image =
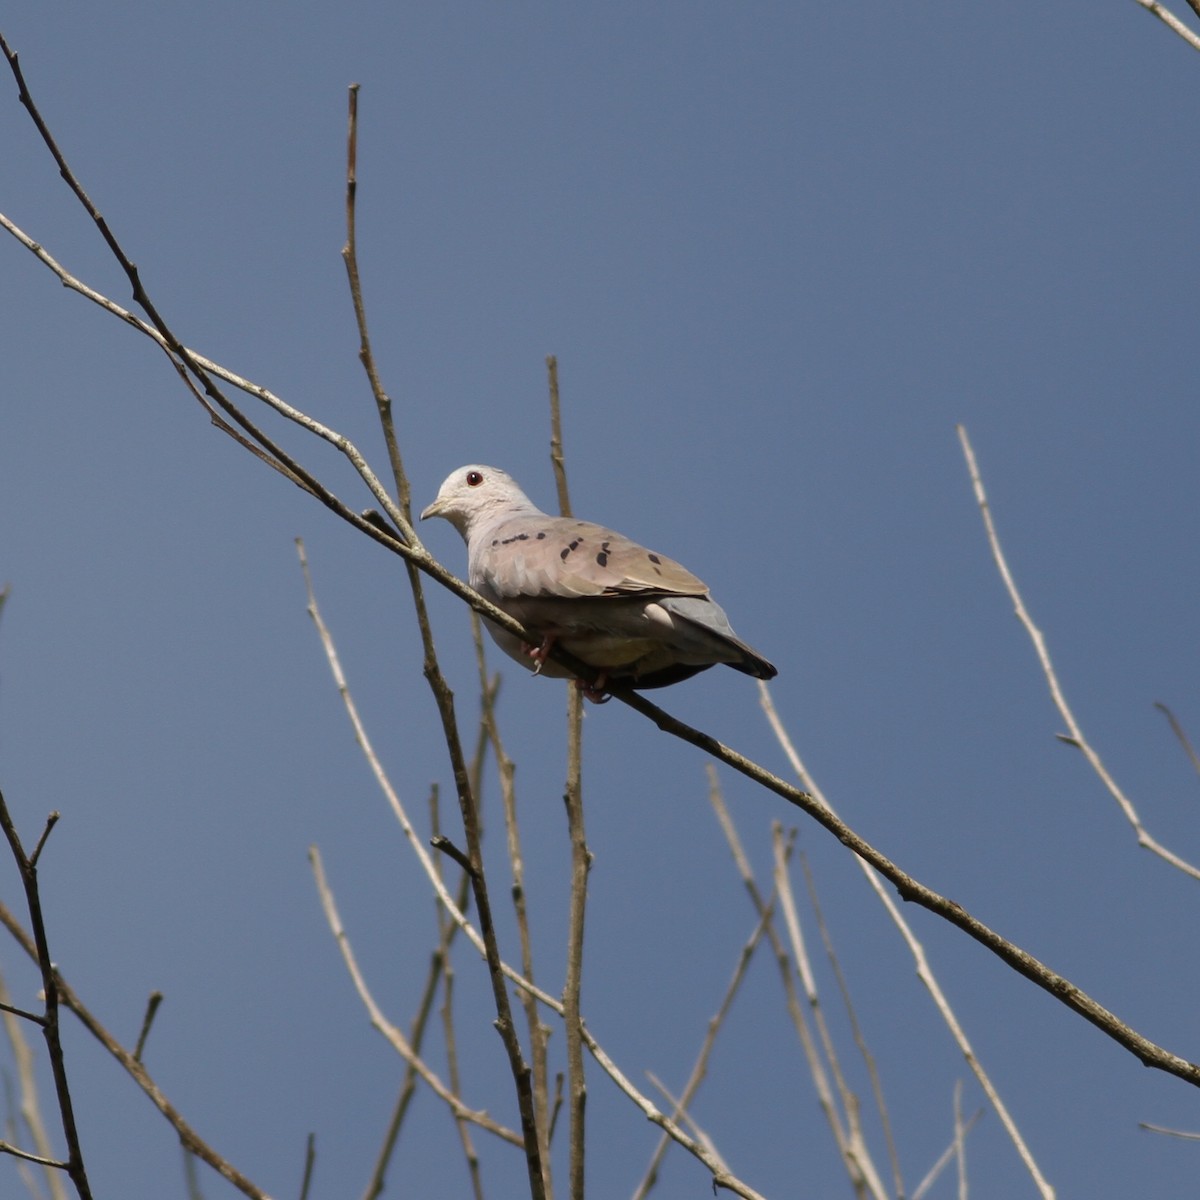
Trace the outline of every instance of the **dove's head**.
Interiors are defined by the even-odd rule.
[[[517,513],[538,511],[510,475],[498,468],[475,464],[459,468],[450,474],[442,484],[434,501],[420,514],[422,520],[434,516],[446,518],[467,540],[473,528]]]

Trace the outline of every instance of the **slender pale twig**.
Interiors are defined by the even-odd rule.
[[[867,1044],[865,1034],[859,1022],[849,987],[833,945],[832,936],[824,917],[813,875],[806,856],[802,855],[800,860],[812,910],[841,998],[854,1041],[867,1070],[892,1170],[893,1184],[897,1196],[903,1196],[905,1189],[889,1113],[876,1061]]]
[[[570,517],[572,513],[567,480],[563,447],[560,396],[558,377],[557,358],[553,355],[548,355],[545,360],[548,378],[551,430],[550,457],[555,480],[560,515]]]
[[[410,1025],[408,1039],[415,1052],[421,1052],[428,1022],[442,977],[450,978],[451,970],[450,950],[461,927],[452,921],[443,920],[443,908],[437,906],[439,941],[433,954],[415,1016]],[[363,1196],[363,1200],[374,1200],[384,1192],[387,1171],[405,1118],[420,1078],[414,1066],[408,1064]],[[435,834],[439,832],[438,793],[436,785],[430,793],[431,827]],[[459,880],[456,901],[460,909],[465,905],[469,884],[464,873]],[[454,1094],[461,1097],[461,1091],[456,1080],[454,1057],[450,1054],[450,1087]],[[460,1129],[466,1128],[466,1123],[459,1121]]]
[[[1017,1152],[1044,1200],[1053,1200],[1054,1190],[1043,1175],[1006,1105],[975,1052],[927,959],[924,949],[890,893],[884,887],[879,877],[861,856],[857,861],[866,880],[902,937],[914,961],[918,977],[929,993],[944,1023],[1000,1119]],[[766,685],[760,683],[760,701],[769,724],[797,776],[820,804],[828,811],[833,811],[803,764],[780,718]],[[908,898],[902,889],[901,898]]]
[[[446,912],[461,929],[479,953],[484,954],[483,939],[446,888],[375,752],[349,688],[331,636],[322,619],[310,586],[309,591],[309,612],[315,624],[330,668],[362,753]],[[731,1173],[695,1139],[690,1137],[667,1115],[661,1112],[626,1076],[590,1033],[581,1018],[580,1029],[584,1044],[603,1071],[638,1108],[647,1119],[665,1131],[681,1146],[700,1160],[711,1172],[714,1185],[731,1191],[747,1200],[757,1200],[759,1194]],[[559,1016],[563,1016],[563,1003],[523,977],[503,961],[500,966],[504,976]],[[302,544],[297,542],[302,566],[306,563]]]
[[[688,1078],[671,1114],[673,1120],[679,1121],[684,1117],[707,1074],[708,1064],[719,1033],[746,976],[750,962],[771,920],[775,899],[773,894],[768,899],[749,937],[740,950],[730,981],[714,1015],[709,1021],[704,1040]],[[644,1200],[656,1184],[662,1160],[671,1143],[669,1138],[665,1133],[656,1145],[646,1169],[633,1194],[633,1200]]]
[[[520,948],[522,975],[531,981],[535,979],[532,938],[529,924],[524,862],[518,817],[515,781],[515,765],[507,753],[501,736],[496,709],[501,677],[497,675],[489,682],[481,622],[478,614],[471,610],[471,625],[481,694],[481,726],[496,764],[505,826],[507,850],[512,874],[511,893]],[[519,994],[529,1034],[534,1105],[543,1163],[548,1173],[550,1168],[549,1072],[547,1051],[550,1029],[541,1019],[538,1003],[531,993],[522,989]]]
[[[983,1116],[983,1108],[976,1110],[971,1117],[964,1122],[961,1131],[956,1129],[952,1140],[913,1191],[910,1200],[924,1200],[945,1169],[957,1156],[960,1138],[965,1138]]]
[[[435,915],[439,936],[439,949],[434,958],[442,961],[440,980],[443,999],[441,1015],[448,1076],[453,1093],[461,1097],[462,1093],[454,1011],[454,988],[456,976],[449,949],[459,930],[440,905],[435,905]],[[482,1184],[479,1159],[468,1122],[456,1116],[455,1122],[464,1154],[475,1200],[483,1200]],[[439,789],[435,784],[430,791],[430,829],[435,840],[441,833]],[[481,737],[477,747],[474,763],[476,780],[482,775],[486,749],[486,732],[481,721]],[[459,902],[461,906],[465,905],[469,893],[470,881],[465,871],[460,874]],[[481,793],[477,781],[472,787],[477,798]],[[437,866],[441,869],[441,860],[437,859]]]
[[[0,1141],[0,1153],[28,1162],[63,1171],[67,1171],[70,1164],[67,1162],[29,1152],[7,1142]]]
[[[54,1154],[42,1115],[41,1105],[34,1066],[34,1056],[24,1035],[21,1018],[30,1019],[40,1025],[40,1018],[35,1014],[24,1014],[8,1005],[10,997],[5,979],[0,974],[0,999],[6,1033],[12,1050],[19,1088],[19,1112],[37,1154],[43,1158],[54,1159]],[[66,1200],[61,1171],[48,1168],[43,1173],[52,1200]],[[14,1121],[13,1138],[17,1136],[16,1126]]]
[[[186,1148],[181,1147],[187,1200],[204,1200],[200,1184],[196,1156]]]
[[[833,1038],[829,1030],[803,933],[787,867],[786,843],[781,824],[773,821],[774,879],[780,907],[791,948],[791,956],[804,988],[824,1059],[837,1091],[846,1134],[840,1148],[855,1195],[869,1194],[879,1200],[884,1200],[886,1193],[865,1140],[859,1102],[845,1078]]]
[[[442,975],[442,989],[443,1001],[441,1012],[447,1059],[447,1068],[450,1085],[456,1095],[461,1095],[461,1083],[458,1065],[457,1043],[453,1013],[453,1003],[455,975],[449,965]],[[471,1135],[469,1123],[463,1118],[456,1116],[456,1123],[468,1170],[474,1200],[483,1200],[482,1181],[480,1173],[480,1161]],[[453,923],[446,920],[446,928],[453,928]]]
[[[470,1121],[505,1141],[517,1146],[523,1146],[522,1136],[499,1123],[482,1111],[469,1108],[458,1097],[415,1052],[407,1037],[383,1013],[370,990],[361,971],[326,877],[318,849],[313,845],[308,852],[318,893],[326,919],[337,943],[347,970],[373,1025],[402,1057],[412,1066],[431,1089],[456,1115]]]
[[[583,805],[582,748],[583,693],[578,686],[567,687],[567,772],[564,795],[571,854],[571,877],[566,968],[563,997],[567,1066],[567,1088],[569,1119],[569,1175],[571,1200],[584,1199],[586,1132],[585,1122],[587,1091],[583,1060],[581,1028],[581,996],[587,891],[591,857],[587,846]],[[570,517],[572,513],[563,448],[561,412],[556,359],[549,355],[546,360],[548,374],[551,435],[550,454],[555,476],[561,517]]]
[[[1031,640],[1053,702],[1067,727],[1067,734],[1058,736],[1064,741],[1078,748],[1117,804],[1134,831],[1139,845],[1151,851],[1193,878],[1200,880],[1200,870],[1160,844],[1146,830],[1135,807],[1106,768],[1097,752],[1087,740],[1067,701],[1049,654],[1044,634],[1034,623],[1023,601],[1001,546],[976,458],[964,426],[958,425],[957,430],[977,503],[981,513],[990,550],[1017,617]]]
[[[654,1073],[648,1071],[647,1076],[651,1083],[667,1101],[674,1113],[679,1114],[679,1118],[690,1130],[699,1143],[718,1161],[725,1164],[712,1137],[700,1126],[694,1116],[687,1108],[681,1096],[675,1096]]]
[[[585,1127],[587,1089],[583,1058],[582,1018],[580,1009],[587,886],[591,855],[587,845],[583,809],[581,764],[583,694],[579,687],[567,686],[568,771],[564,796],[571,853],[571,877],[566,971],[563,994],[564,1021],[567,1058],[567,1092],[569,1119],[569,1175],[571,1200],[584,1200]]]
[[[1134,0],[1137,4],[1156,17],[1194,49],[1200,50],[1200,37],[1171,12],[1156,0]],[[1200,7],[1192,0],[1188,1],[1200,17]]]
[[[826,1119],[835,1145],[844,1162],[849,1158],[848,1137],[830,1080],[799,996],[796,984],[797,973],[793,968],[790,953],[772,919],[766,921],[766,931],[781,979],[788,1012],[805,1058],[821,1110]],[[756,913],[762,918],[768,916],[767,898],[756,881],[735,826],[717,784],[716,771],[710,765],[708,769],[710,784],[710,801],[731,851],[736,866]]]

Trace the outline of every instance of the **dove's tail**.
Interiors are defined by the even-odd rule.
[[[737,639],[728,639],[741,653],[743,657],[739,660],[729,661],[728,665],[739,671],[758,679],[766,681],[775,677],[778,673],[777,668],[746,644]]]

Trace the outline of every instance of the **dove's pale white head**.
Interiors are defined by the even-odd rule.
[[[446,519],[468,540],[473,529],[514,514],[539,512],[511,476],[501,469],[479,464],[470,464],[454,470],[443,482],[434,501],[421,514],[421,520],[436,516]]]

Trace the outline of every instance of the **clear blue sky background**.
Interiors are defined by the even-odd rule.
[[[361,83],[360,242],[372,329],[419,501],[463,461],[501,464],[551,507],[543,355],[559,356],[575,509],[681,559],[710,583],[738,629],[781,668],[773,693],[809,765],[845,817],[892,858],[1051,964],[1158,1043],[1200,1060],[1198,886],[1144,853],[1080,756],[1054,739],[1060,723],[988,556],[953,426],[970,428],[1013,566],[1085,729],[1164,842],[1200,858],[1199,783],[1152,702],[1166,701],[1200,739],[1195,213],[1200,56],[1128,0],[1033,5],[112,4],[6,13],[4,28],[65,151],[184,340],[348,434],[383,468],[341,265],[346,85]],[[353,996],[318,908],[304,853],[318,843],[366,971],[391,1017],[408,1023],[434,936],[430,893],[355,749],[307,617],[292,538],[306,538],[320,596],[376,741],[413,811],[447,774],[399,565],[212,429],[153,346],[59,285],[25,250],[0,243],[0,578],[14,589],[0,624],[0,784],[28,837],[61,810],[42,868],[55,959],[104,1021],[132,1041],[151,988],[167,995],[146,1058],[168,1095],[224,1154],[276,1196],[297,1194],[306,1133],[317,1132],[316,1198],[360,1194],[402,1071]],[[616,703],[588,712],[586,804],[594,866],[584,1005],[592,1028],[631,1077],[681,1086],[753,919],[708,805],[702,757]],[[1200,1149],[1138,1130],[1139,1120],[1200,1130],[1197,1091],[1151,1071],[942,922],[910,913],[965,1027],[1060,1196],[1169,1196],[1193,1192]],[[798,823],[888,1096],[911,1188],[950,1139],[953,1083],[968,1074],[847,852],[779,800],[726,773],[721,779],[757,868],[768,869],[770,822]],[[773,963],[761,957],[738,1003],[695,1111],[736,1172],[771,1198],[848,1194],[788,1025]],[[568,856],[562,809],[562,684],[526,678],[501,656],[503,721],[518,778],[541,980],[559,990]],[[177,1145],[148,1103],[81,1031],[67,1027],[80,1123],[98,1197],[183,1195]],[[0,207],[71,269],[122,300],[126,284],[64,187],[6,79],[0,86]],[[783,772],[747,679],[720,668],[660,695],[667,707]],[[591,1196],[628,1196],[657,1136],[596,1071],[591,1074]],[[397,1156],[390,1197],[465,1196],[467,1180],[446,1113],[424,1093]],[[457,958],[467,1100],[516,1122],[477,962]],[[1033,1194],[991,1112],[968,1143],[973,1196]],[[464,607],[441,593],[431,601],[441,648],[468,729],[477,710]],[[359,506],[369,501],[334,455],[280,426],[280,436]],[[479,1133],[491,1198],[522,1195],[521,1161]],[[656,1195],[671,1200],[709,1195],[702,1168],[673,1151]],[[489,837],[499,898],[504,896],[502,825],[489,787]],[[0,961],[21,1003],[37,986],[12,945]],[[456,570],[466,558],[453,530],[437,523],[428,543]],[[16,873],[0,865],[0,895],[18,905]],[[0,1193],[20,1193],[15,1167],[0,1161]],[[234,1193],[206,1173],[209,1200]]]

